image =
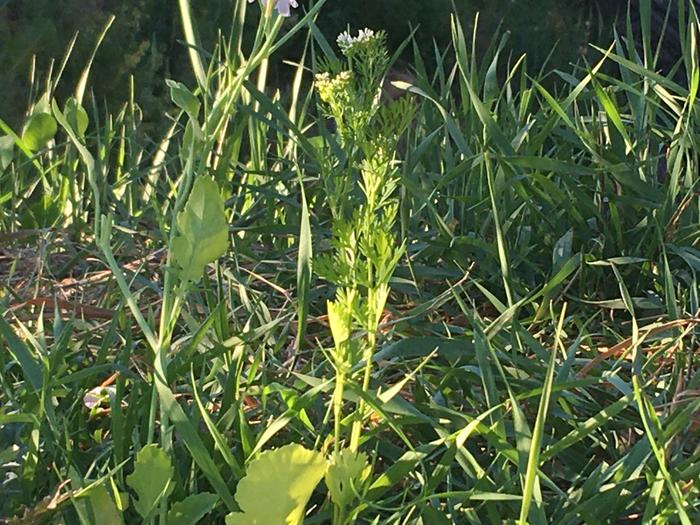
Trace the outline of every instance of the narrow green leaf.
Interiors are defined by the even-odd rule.
[[[0,336],[4,339],[10,353],[21,367],[26,379],[35,391],[41,391],[43,387],[43,368],[40,362],[34,358],[27,347],[16,335],[14,331],[7,321],[0,316]]]
[[[414,469],[417,464],[427,457],[428,451],[407,451],[378,477],[374,481],[371,485],[366,497],[371,501],[377,499],[394,485],[406,479],[406,475]]]
[[[302,347],[305,334],[308,314],[309,294],[312,272],[313,251],[308,207],[304,190],[300,182],[302,198],[301,218],[297,267],[297,291],[298,327],[296,343],[296,350],[299,351]]]
[[[242,468],[236,460],[227,441],[219,431],[201,400],[195,380],[196,374],[191,369],[192,387],[194,396],[200,414],[207,428],[219,451],[229,467],[233,470],[236,475],[241,476],[243,472]]]
[[[165,376],[163,356],[157,356],[155,362],[156,386],[162,407],[181,436],[192,457],[207,478],[214,489],[229,509],[235,508],[233,498],[216,464],[213,460],[199,433],[177,401],[172,391],[163,380]]]
[[[78,83],[76,86],[75,97],[78,104],[82,104],[91,67],[97,52],[109,29],[116,18],[114,15],[110,15],[107,20],[93,48],[90,56],[82,73]]]
[[[178,0],[181,21],[190,59],[196,79],[201,89],[206,92],[207,90],[207,79],[202,60],[199,53],[200,48],[198,39],[195,33],[194,24],[192,18],[191,9],[189,0]]]
[[[554,373],[556,361],[557,349],[555,347],[550,349],[550,359],[546,374],[545,380],[537,416],[533,430],[531,445],[523,489],[523,497],[521,505],[520,520],[520,525],[526,525],[530,516],[530,508],[533,497],[540,497],[536,492],[536,485],[538,478],[538,472],[540,464],[540,454],[542,446],[545,424],[549,410],[549,404],[552,393],[552,389],[554,381]],[[557,328],[556,340],[559,342],[565,310],[562,313],[559,324]],[[537,501],[539,509],[540,501]]]

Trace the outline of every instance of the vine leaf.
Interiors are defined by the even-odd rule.
[[[354,498],[353,483],[356,485],[363,482],[369,476],[370,470],[367,455],[362,452],[355,453],[348,449],[343,449],[330,461],[325,477],[325,482],[329,490],[331,500],[340,507],[344,507],[352,503]]]
[[[228,247],[228,224],[225,217],[223,200],[220,194],[218,186],[214,180],[209,177],[203,176],[196,179],[184,209],[177,216],[178,235],[173,241],[171,249],[173,262],[181,269],[180,278],[183,283],[191,282],[197,282],[201,279],[205,266],[212,262],[225,253]]]
[[[213,509],[219,499],[217,495],[207,492],[203,492],[198,494],[190,495],[183,500],[174,504],[170,509],[167,516],[167,525],[194,525]]]
[[[127,477],[127,484],[136,492],[138,499],[133,501],[136,511],[146,520],[163,496],[170,494],[174,488],[172,481],[173,471],[171,460],[167,453],[155,444],[151,444],[144,447],[138,452],[133,473]]]
[[[301,525],[306,505],[314,489],[324,475],[327,463],[322,454],[305,448],[301,445],[293,443],[275,450],[265,452],[249,464],[247,475],[239,482],[235,497],[243,512],[229,514],[226,518],[226,525]]]

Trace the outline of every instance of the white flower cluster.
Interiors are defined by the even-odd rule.
[[[364,29],[361,29],[356,37],[352,37],[348,31],[342,32],[337,38],[337,43],[341,50],[344,52],[351,49],[355,45],[364,43],[374,38],[375,32],[368,28]]]
[[[279,14],[286,17],[290,16],[290,7],[297,8],[298,4],[297,0],[276,0],[276,5],[275,7]],[[262,0],[263,5],[266,6],[268,1],[269,0]],[[256,0],[248,0],[249,4]]]

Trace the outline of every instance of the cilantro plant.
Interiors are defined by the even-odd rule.
[[[344,390],[348,381],[356,382],[364,393],[370,388],[372,360],[377,344],[377,335],[390,292],[390,280],[405,247],[394,231],[398,209],[395,193],[399,182],[396,155],[399,140],[410,122],[413,111],[410,100],[404,98],[384,105],[381,98],[382,84],[390,64],[385,34],[364,29],[355,38],[344,32],[337,38],[344,60],[327,64],[327,71],[316,76],[315,85],[325,114],[336,122],[338,141],[344,155],[335,157],[324,166],[323,177],[333,218],[332,253],[319,256],[316,266],[317,273],[336,286],[336,297],[326,305],[335,348],[328,354],[337,375],[333,400],[335,427],[335,456],[339,458],[340,444],[343,439],[341,425]],[[359,447],[363,422],[368,414],[364,403],[361,399],[357,405],[348,444],[350,450],[355,453]],[[342,523],[342,514],[336,517],[338,523]]]

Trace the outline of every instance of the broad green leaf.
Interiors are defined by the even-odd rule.
[[[55,135],[57,131],[57,124],[53,116],[48,113],[37,113],[29,117],[23,128],[22,139],[26,146],[33,152],[37,151],[46,145]]]
[[[167,517],[167,525],[194,525],[213,509],[219,499],[217,495],[206,492],[189,496],[183,500],[174,504],[169,511]]]
[[[127,477],[127,484],[136,492],[138,499],[134,500],[134,507],[141,516],[145,519],[151,514],[160,500],[175,488],[172,482],[173,468],[170,457],[156,443],[144,447],[138,452],[134,472]]]
[[[300,445],[294,443],[272,451],[264,452],[256,459],[250,463],[247,475],[239,482],[235,498],[243,512],[229,514],[226,518],[226,525],[301,525],[306,505],[314,489],[326,472],[326,459],[318,452],[309,450]]]
[[[88,114],[82,106],[72,97],[65,101],[66,102],[64,106],[64,114],[68,122],[79,137],[83,137],[87,129],[89,122]]]
[[[12,161],[14,153],[14,149],[15,141],[13,137],[8,135],[0,137],[0,170],[4,170],[9,166]]]
[[[188,200],[183,210],[178,214],[177,223],[179,234],[174,240],[171,248],[173,261],[181,270],[180,276],[183,283],[190,281],[195,282],[199,281],[206,265],[212,262],[225,253],[228,246],[228,225],[224,212],[224,204],[219,192],[218,185],[210,177],[202,176],[196,180]]]
[[[108,491],[104,485],[98,485],[89,491],[88,496],[89,501],[92,508],[93,515],[101,525],[120,525],[123,523],[122,516],[115,503],[112,499]]]
[[[353,485],[356,487],[368,477],[370,472],[367,455],[362,452],[353,452],[349,449],[343,449],[329,462],[325,477],[325,482],[329,490],[331,500],[340,507],[344,507],[352,503],[354,496]]]
[[[193,120],[197,120],[198,114],[201,106],[200,102],[187,88],[184,84],[171,80],[166,80],[166,84],[170,87],[170,95],[173,103],[188,114]]]

